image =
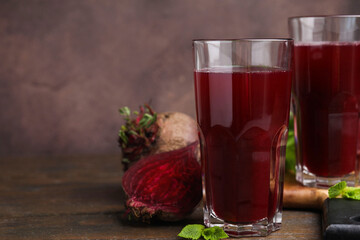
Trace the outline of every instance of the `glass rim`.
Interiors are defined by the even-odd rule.
[[[335,14],[333,15],[309,15],[297,16],[289,17],[288,19],[289,21],[301,19],[319,19],[336,18],[341,19],[350,18],[348,19],[355,18],[359,18],[360,20],[360,15],[353,14]]]
[[[294,41],[293,38],[236,38],[232,39],[193,39],[192,42],[195,43],[203,43],[220,42],[242,42],[292,42]]]

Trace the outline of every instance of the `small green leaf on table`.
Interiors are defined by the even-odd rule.
[[[183,238],[196,240],[202,237],[206,240],[217,240],[226,238],[230,237],[223,231],[223,229],[217,226],[206,228],[203,225],[199,224],[191,224],[186,226],[185,226],[182,230],[178,235],[179,237],[183,237]]]

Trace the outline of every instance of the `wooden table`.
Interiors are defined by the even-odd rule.
[[[0,239],[135,239],[181,239],[176,236],[187,223],[202,223],[202,211],[199,207],[188,219],[175,223],[159,223],[154,225],[142,224],[129,224],[124,218],[124,194],[121,188],[122,167],[119,156],[69,156],[61,157],[0,157]],[[249,238],[254,239],[321,239],[321,220],[319,212],[284,210],[282,229],[265,238]]]

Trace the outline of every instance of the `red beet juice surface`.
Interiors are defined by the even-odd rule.
[[[241,223],[252,222],[266,218],[270,219],[274,216],[279,195],[278,185],[279,173],[279,164],[278,157],[281,146],[279,141],[286,133],[287,128],[291,82],[291,73],[277,68],[268,68],[255,67],[251,68],[215,68],[194,72],[197,115],[199,126],[201,130],[202,156],[203,173],[205,173],[206,201],[206,206],[214,212],[217,217],[229,223]]]
[[[309,172],[322,177],[340,177],[350,173],[355,170],[356,153],[357,143],[357,133],[359,117],[360,81],[360,43],[332,43],[328,42],[308,45],[295,45],[295,70],[294,89],[296,102],[301,104],[297,107],[300,114],[297,121],[298,123],[299,134],[301,134],[301,150],[303,165]]]

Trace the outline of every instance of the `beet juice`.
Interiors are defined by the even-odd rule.
[[[279,158],[284,155],[287,133],[291,79],[291,72],[277,68],[255,67],[248,68],[230,67],[228,68],[212,68],[199,71],[195,71],[195,83],[197,118],[199,124],[202,149],[202,163],[206,192],[205,203],[212,215],[229,223],[246,223],[268,219],[272,219],[281,202],[282,194],[282,185],[278,183],[282,163]]]
[[[294,87],[297,124],[297,133],[299,141],[299,162],[303,172],[320,177],[334,178],[335,177],[342,177],[354,172],[356,165],[356,157],[359,119],[360,79],[360,42],[345,43],[332,42],[321,42],[323,43],[299,44],[295,47],[295,77]]]

